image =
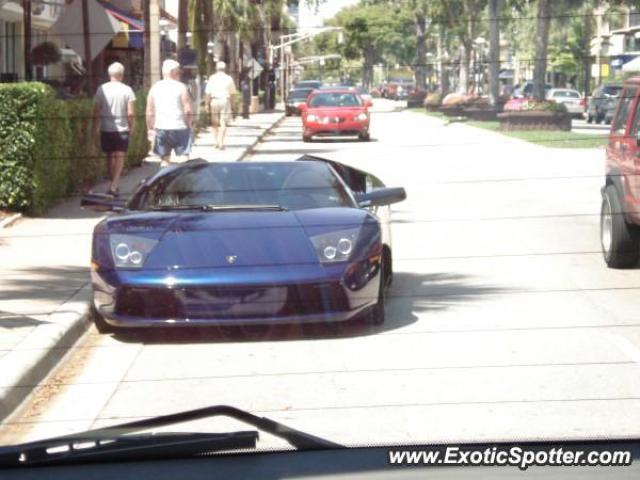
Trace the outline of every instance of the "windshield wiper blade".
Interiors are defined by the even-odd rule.
[[[256,431],[215,434],[162,434],[140,436],[129,436],[135,432],[206,418],[221,416],[232,418],[287,441],[293,447],[299,450],[312,450],[344,448],[344,446],[316,436],[297,430],[265,417],[260,417],[243,410],[231,406],[219,405],[146,419],[59,437],[7,447],[0,447],[0,466],[24,466],[28,465],[92,461],[109,461],[113,459],[128,458],[152,458],[174,452],[181,456],[186,456],[215,451],[254,448],[258,435]],[[62,456],[47,453],[47,449],[98,440],[103,441],[116,440],[117,451],[110,451],[103,444],[94,450],[71,449],[67,455]],[[126,442],[134,442],[133,446],[128,447]]]
[[[247,431],[223,433],[183,433],[177,432],[142,434],[132,435],[113,431],[108,434],[103,434],[86,432],[81,434],[8,447],[0,447],[0,467],[13,467],[78,463],[147,460],[171,458],[185,458],[208,453],[255,448],[259,436],[257,431]]]
[[[228,211],[233,210],[256,211],[260,211],[264,210],[271,211],[287,211],[287,208],[279,205],[241,204],[235,205],[209,205],[203,206],[203,210],[210,211]]]
[[[161,211],[184,210],[202,210],[204,205],[158,205],[150,208],[150,210]]]
[[[262,205],[258,204],[254,205],[249,204],[227,205],[206,204],[202,205],[192,205],[163,205],[151,207],[151,210],[163,211],[182,210],[222,211],[288,211],[288,208],[278,205]]]

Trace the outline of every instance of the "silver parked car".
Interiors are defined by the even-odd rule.
[[[585,100],[580,92],[576,90],[564,88],[552,88],[547,93],[547,99],[555,102],[564,104],[569,112],[573,117],[582,118],[585,110]]]

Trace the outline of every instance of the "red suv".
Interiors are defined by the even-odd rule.
[[[640,76],[626,81],[613,116],[606,156],[606,183],[602,190],[601,225],[601,244],[605,261],[610,268],[623,268],[637,265],[640,255],[640,86]]]
[[[347,135],[358,136],[360,140],[366,141],[370,139],[369,133],[370,117],[368,109],[371,105],[371,101],[364,101],[357,92],[352,89],[338,89],[316,90],[308,97],[306,104],[299,106],[302,113],[303,131],[303,141],[307,142],[311,141],[313,136],[324,136]]]

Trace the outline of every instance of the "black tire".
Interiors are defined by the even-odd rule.
[[[305,135],[303,135],[303,142],[308,143],[312,141],[312,140],[311,136]]]
[[[364,134],[360,134],[359,136],[359,140],[365,142],[369,142],[370,140],[370,134],[368,133]]]
[[[612,185],[608,185],[605,189],[602,202],[600,226],[600,239],[604,260],[609,268],[628,268],[637,265],[640,255],[640,238],[637,227],[628,224],[625,218],[620,197],[616,188]]]
[[[596,112],[595,121],[596,124],[601,124],[604,120],[604,114],[599,112]]]
[[[368,324],[374,326],[379,326],[385,323],[386,289],[387,283],[385,266],[383,263],[380,267],[380,283],[378,293],[378,300],[375,306],[368,311],[366,319]]]
[[[98,312],[94,305],[91,305],[90,310],[93,320],[97,330],[101,334],[106,334],[115,333],[117,330],[117,328],[107,323],[103,316]]]
[[[586,122],[589,124],[593,123],[594,118],[593,117],[589,112],[587,115]]]

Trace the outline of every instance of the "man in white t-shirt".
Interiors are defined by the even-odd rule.
[[[107,167],[111,182],[109,189],[107,193],[114,196],[119,196],[119,181],[124,165],[124,159],[128,148],[130,133],[134,127],[135,115],[135,95],[132,89],[122,82],[124,75],[124,66],[116,61],[107,68],[110,80],[99,87],[94,97],[95,106],[94,111],[94,130],[100,137],[101,147],[107,158]]]
[[[210,110],[211,115],[212,129],[215,143],[217,148],[224,149],[224,144],[228,123],[230,122],[232,113],[231,102],[232,97],[236,94],[236,88],[233,78],[225,72],[226,68],[225,62],[219,61],[216,65],[216,73],[210,77],[206,85],[205,92],[206,95],[205,100],[207,106]]]
[[[154,152],[161,157],[161,166],[169,165],[172,151],[178,156],[188,157],[191,149],[192,137],[192,108],[190,95],[185,84],[179,81],[180,75],[180,64],[174,60],[168,59],[163,62],[162,71],[163,79],[155,83],[149,91],[146,111],[147,127],[154,139]]]

